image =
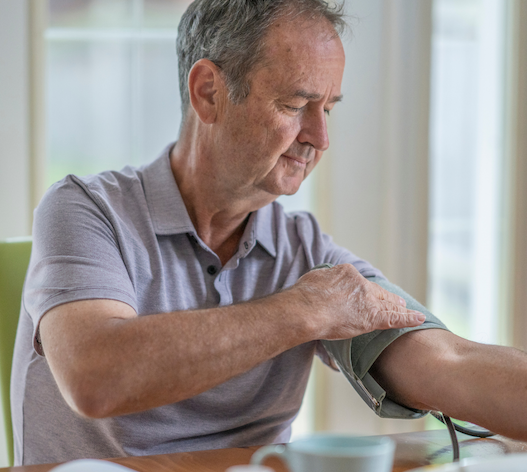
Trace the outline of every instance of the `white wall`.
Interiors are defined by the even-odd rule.
[[[29,59],[28,28],[29,22],[28,3],[23,0],[0,0],[0,239],[30,234],[30,185],[29,168],[30,150],[29,131],[30,127],[29,114]]]

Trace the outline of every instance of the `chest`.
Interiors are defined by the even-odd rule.
[[[147,314],[223,306],[265,297],[294,284],[309,269],[306,257],[273,257],[257,244],[240,254],[236,254],[224,265],[217,254],[203,247],[191,234],[181,234],[156,238],[154,250],[144,251],[139,248],[123,255],[135,292],[140,315]]]

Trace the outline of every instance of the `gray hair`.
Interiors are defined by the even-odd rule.
[[[295,17],[302,16],[308,19],[327,19],[335,29],[336,34],[340,35],[346,30],[347,24],[344,18],[342,3],[331,6],[324,0],[195,0],[188,8],[180,21],[176,45],[179,64],[179,79],[183,118],[184,122],[190,103],[187,81],[189,73],[193,65],[202,58],[206,58],[220,68],[227,87],[230,101],[239,103],[248,96],[250,89],[248,75],[263,58],[264,39],[267,28],[281,17]]]

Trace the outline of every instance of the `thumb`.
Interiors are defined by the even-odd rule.
[[[374,321],[375,329],[398,329],[408,327],[413,327],[421,325],[425,320],[426,318],[424,314],[420,312],[406,309],[405,307],[399,306],[387,301],[379,301],[379,309],[376,314]]]

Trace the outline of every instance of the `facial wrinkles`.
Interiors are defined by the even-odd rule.
[[[309,163],[314,159],[316,151],[312,145],[308,143],[301,143],[295,140],[287,150],[282,154],[294,158],[296,157],[304,160]]]
[[[289,27],[274,35],[266,55],[270,58],[263,67],[257,69],[252,77],[251,93],[240,106],[229,107],[233,114],[227,119],[238,126],[228,126],[231,132],[225,142],[226,134],[217,137],[225,144],[224,149],[232,149],[240,157],[225,161],[224,176],[226,186],[235,185],[240,192],[250,192],[251,185],[267,189],[289,188],[288,193],[306,177],[321,157],[322,151],[316,150],[307,132],[303,143],[298,139],[306,123],[317,133],[321,133],[320,125],[326,127],[324,109],[333,106],[327,102],[340,93],[339,84],[343,66],[342,56],[334,39],[329,40],[328,28],[305,29],[298,35],[292,35],[293,27]],[[296,115],[287,112],[285,105],[295,106],[279,98],[293,95],[296,89],[322,96],[321,100],[298,101],[307,107]],[[304,167],[297,166],[283,155],[299,159],[308,164]],[[299,40],[298,36],[304,36],[309,30],[310,41]],[[288,44],[287,49],[282,46]]]
[[[229,148],[235,153],[240,153],[244,156],[242,161],[237,160],[231,161],[226,159],[225,163],[228,167],[221,173],[229,179],[224,183],[233,190],[237,188],[242,194],[250,189],[262,176],[267,174],[277,162],[270,163],[269,154],[270,150],[276,148],[276,138],[279,132],[276,121],[269,118],[268,110],[261,108],[269,106],[265,103],[261,102],[260,98],[254,96],[247,99],[257,101],[248,108],[246,103],[231,108],[232,114],[228,119],[234,123],[241,124],[242,128],[236,127],[230,127],[234,131],[229,138],[230,144]],[[232,164],[238,165],[237,169],[231,168]],[[226,138],[223,133],[222,138]],[[250,141],[254,138],[254,143]]]

